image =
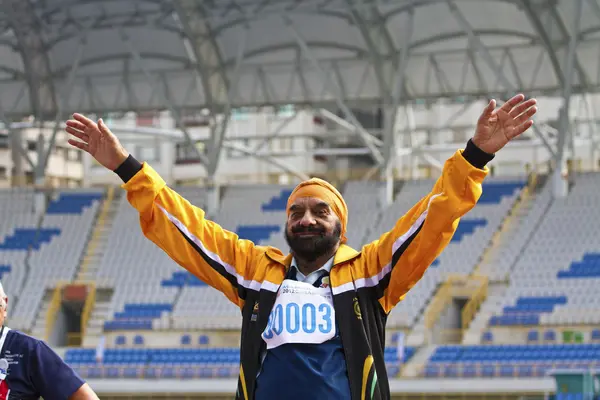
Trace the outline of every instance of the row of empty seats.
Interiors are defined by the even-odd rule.
[[[119,201],[116,213],[113,217],[106,248],[111,250],[104,252],[97,270],[96,278],[101,286],[109,287],[114,289],[108,312],[108,317],[104,324],[104,329],[109,331],[130,330],[147,330],[169,328],[169,319],[182,286],[198,282],[190,274],[179,266],[164,252],[144,236],[141,230],[138,213],[128,202],[125,195],[114,201]],[[174,189],[195,206],[203,207],[205,202],[205,192],[203,188],[193,187],[181,187]]]
[[[425,307],[434,294],[438,286],[451,274],[468,274],[472,272],[490,241],[511,208],[524,186],[524,182],[519,180],[504,180],[491,178],[483,183],[483,193],[478,204],[465,216],[461,220],[451,242],[438,258],[433,263],[423,277],[411,290],[403,301],[392,311],[388,320],[388,326],[394,327],[399,326],[411,327],[417,322],[422,325]],[[383,212],[382,217],[377,227],[372,233],[372,240],[378,235],[391,229],[397,220],[433,188],[434,181],[415,181],[404,184],[393,204]]]
[[[294,187],[279,185],[234,185],[224,189],[223,195],[219,209],[213,219],[225,229],[234,232],[242,239],[247,239],[258,245],[271,245],[279,248],[285,252],[287,248],[283,233],[286,220],[286,210],[287,200]],[[187,276],[188,283],[182,287],[178,300],[173,310],[171,327],[179,330],[202,329],[239,329],[241,325],[241,316],[239,307],[230,302],[222,293]]]
[[[536,377],[545,376],[548,371],[552,369],[585,368],[600,368],[600,344],[543,344],[541,345],[497,345],[475,346],[439,346],[431,356],[423,372],[426,377]]]
[[[48,205],[44,212],[35,214],[35,194],[32,190],[7,191],[2,194],[2,199],[20,204],[2,204],[0,208],[14,214],[6,219],[12,226],[12,230],[0,232],[2,243],[0,247],[0,264],[4,264],[10,272],[5,275],[7,292],[17,298],[14,307],[11,311],[11,323],[12,327],[40,334],[44,332],[45,315],[35,320],[47,288],[51,290],[57,283],[73,280],[83,255],[104,194],[102,190],[65,190],[54,193],[49,199]],[[17,277],[17,283],[11,279],[13,274]]]
[[[239,348],[171,348],[165,349],[143,348],[118,348],[103,350],[101,359],[96,349],[68,349],[64,360],[88,378],[168,378],[181,378],[220,377],[226,378],[235,377],[239,374]],[[415,350],[411,348],[405,348],[402,362],[398,358],[398,354],[396,348],[388,347],[383,354],[388,371],[391,376],[398,375],[401,364],[407,362],[413,355]]]
[[[597,200],[597,194],[600,187],[600,174],[584,174],[576,177],[574,186],[568,196],[561,198],[553,198],[547,206],[545,214],[529,237],[527,243],[514,267],[510,280],[509,288],[503,297],[496,300],[490,311],[489,325],[525,325],[600,324],[600,292],[596,289],[600,279],[599,267],[600,253],[600,235],[598,235],[600,223],[600,211]],[[522,298],[530,298],[538,305],[527,308],[514,308]],[[552,306],[545,302],[548,297],[560,298],[560,302]],[[551,188],[550,182],[544,190],[548,192]]]

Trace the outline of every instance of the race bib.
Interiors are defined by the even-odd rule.
[[[307,283],[290,280],[284,280],[279,289],[276,301],[270,314],[267,326],[261,336],[267,345],[267,349],[272,349],[287,343],[304,343],[319,344],[331,339],[335,336],[335,313],[332,295],[330,288],[317,288]]]

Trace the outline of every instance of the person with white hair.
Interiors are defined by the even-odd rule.
[[[36,400],[42,397],[46,400],[98,400],[98,397],[87,383],[48,346],[44,341],[34,338],[16,330],[12,330],[5,325],[7,314],[8,298],[0,281],[0,400]]]

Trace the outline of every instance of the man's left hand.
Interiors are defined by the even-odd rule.
[[[489,154],[493,154],[504,147],[507,143],[520,135],[533,125],[531,118],[537,111],[536,100],[532,99],[525,100],[525,95],[519,94],[509,100],[496,111],[496,101],[492,99],[481,115],[478,121],[475,134],[472,140],[475,145],[483,151]]]

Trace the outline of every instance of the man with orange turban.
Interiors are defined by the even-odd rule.
[[[291,251],[286,255],[276,248],[258,246],[206,219],[204,211],[192,205],[168,187],[158,174],[146,163],[141,163],[129,155],[102,121],[95,122],[79,114],[67,123],[67,132],[79,139],[69,141],[72,145],[89,153],[101,164],[121,176],[130,203],[139,212],[141,227],[145,235],[188,271],[222,292],[241,309],[242,323],[240,358],[241,362],[236,399],[308,399],[331,400],[390,399],[390,393],[384,360],[386,316],[423,275],[425,271],[450,241],[461,217],[474,207],[481,194],[481,184],[488,172],[486,165],[500,149],[531,126],[536,102],[518,94],[498,109],[493,99],[481,113],[473,139],[446,161],[442,174],[429,194],[397,221],[393,229],[358,251],[346,246],[347,207],[340,193],[330,184],[318,178],[299,183],[288,199],[285,235]]]

